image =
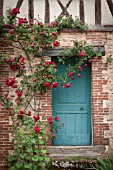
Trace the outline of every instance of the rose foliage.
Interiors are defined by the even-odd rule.
[[[53,88],[57,88],[61,83],[63,88],[70,88],[71,86],[70,79],[75,80],[76,76],[81,77],[82,75],[83,68],[88,66],[92,61],[93,57],[100,58],[101,54],[93,50],[90,44],[85,41],[81,41],[73,40],[73,48],[67,49],[62,52],[62,57],[58,57],[58,61],[57,64],[63,64],[72,57],[74,57],[74,61],[73,64],[69,64],[65,72],[61,75],[55,74],[58,72],[56,63],[52,61],[46,61],[46,59],[41,57],[39,58],[48,47],[57,47],[61,44],[57,39],[59,32],[65,27],[81,30],[86,29],[86,25],[81,21],[77,19],[73,21],[72,17],[59,17],[53,22],[49,24],[44,24],[38,20],[34,20],[34,22],[29,23],[26,18],[19,18],[14,16],[20,13],[19,10],[14,8],[14,9],[8,11],[8,14],[6,19],[3,18],[0,25],[1,35],[1,42],[7,42],[9,46],[11,46],[18,50],[18,54],[14,55],[13,53],[0,53],[0,66],[7,65],[14,74],[14,76],[9,78],[8,76],[5,81],[7,88],[5,93],[1,98],[1,104],[8,112],[11,118],[12,122],[12,131],[13,152],[8,158],[8,162],[10,170],[22,170],[26,169],[31,170],[38,170],[42,167],[45,162],[46,166],[50,160],[47,154],[46,148],[47,146],[47,140],[53,137],[53,141],[56,138],[58,129],[64,126],[63,122],[60,123],[59,117],[48,117],[46,111],[45,111],[44,115],[41,115],[41,99],[43,95],[48,89]],[[39,59],[37,63],[36,61],[37,57]]]

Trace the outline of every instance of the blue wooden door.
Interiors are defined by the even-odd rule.
[[[53,140],[53,145],[58,146],[74,146],[91,145],[91,92],[90,81],[91,83],[90,76],[90,67],[84,67],[81,77],[75,77],[75,81],[70,79],[70,81],[72,85],[70,88],[63,88],[60,84],[58,88],[52,90],[52,106],[53,116],[57,116],[59,117],[61,122],[64,122],[64,127],[56,133],[57,138]],[[69,63],[69,61],[64,65],[58,65],[58,75],[62,73],[66,68]],[[57,59],[53,61],[57,62]]]

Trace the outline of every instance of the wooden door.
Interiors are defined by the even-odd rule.
[[[75,81],[70,79],[70,81],[72,85],[70,88],[63,88],[61,84],[57,89],[53,89],[52,94],[52,106],[53,116],[57,116],[59,117],[61,122],[64,122],[64,127],[56,133],[57,138],[53,140],[53,145],[61,146],[74,146],[91,145],[91,88],[90,83],[91,85],[90,74],[90,67],[84,67],[81,77],[75,77]],[[58,75],[62,73],[66,68],[69,63],[69,61],[64,65],[59,65],[58,68]],[[53,61],[57,62],[57,59]]]

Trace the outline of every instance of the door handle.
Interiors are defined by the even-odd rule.
[[[81,107],[80,110],[83,110],[85,108]]]

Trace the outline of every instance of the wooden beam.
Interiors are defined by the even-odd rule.
[[[57,48],[59,49],[54,49],[46,50],[41,54],[38,55],[38,57],[43,57],[52,56],[50,57],[62,56],[61,53],[61,52],[66,49],[63,48]],[[98,51],[102,53],[103,57],[105,54],[105,47],[103,46],[95,46],[93,47],[92,45],[92,47],[94,51]]]
[[[66,5],[66,10],[68,8],[73,0],[69,0],[69,1]]]
[[[24,0],[18,0],[18,1],[15,8],[20,9]],[[13,14],[12,19],[14,19],[15,18],[17,14]]]
[[[112,0],[106,0],[108,4],[110,11],[113,17],[113,4]]]
[[[95,0],[95,25],[101,25],[101,0]]]
[[[21,9],[19,8],[21,7],[24,0],[18,0],[16,7],[17,9]]]
[[[45,0],[45,23],[50,23],[50,9],[49,0]]]
[[[79,10],[80,12],[80,21],[81,19],[84,23],[84,4],[83,0],[80,0]]]
[[[57,1],[60,6],[62,10],[61,14],[59,15],[65,15],[69,16],[69,12],[68,12],[66,7],[64,7],[64,5],[60,2],[62,1],[58,0]]]
[[[29,22],[33,22],[34,20],[34,0],[28,0],[28,14]]]
[[[3,15],[3,0],[1,0],[0,3],[0,8],[1,6],[0,11],[0,19]]]

